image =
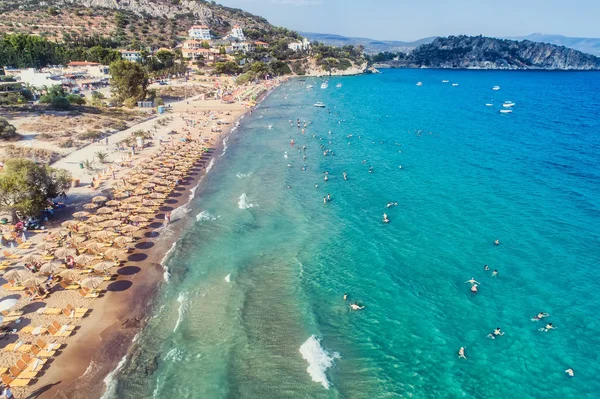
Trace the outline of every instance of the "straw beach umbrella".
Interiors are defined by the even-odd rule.
[[[114,248],[110,248],[104,252],[104,256],[107,258],[116,260],[123,255],[123,251],[119,249]]]
[[[99,243],[95,241],[89,243],[84,247],[88,250],[95,252],[101,251],[104,247],[104,244]]]
[[[6,280],[11,281],[21,281],[27,278],[28,274],[30,274],[29,270],[23,267],[20,267],[13,269],[4,273],[3,278]]]
[[[101,277],[90,277],[83,279],[80,283],[81,286],[86,288],[93,289],[97,289],[104,281],[105,280]]]
[[[87,203],[89,204],[84,204],[83,207],[85,209],[91,210],[95,209],[99,207],[97,204],[91,203]]]
[[[102,223],[101,222],[101,226],[106,228],[115,227],[119,226],[123,224],[121,221],[117,220],[108,220]]]
[[[122,232],[129,233],[133,233],[139,230],[139,227],[131,225],[125,225],[119,230]]]
[[[79,273],[72,269],[67,269],[62,271],[57,275],[64,279],[64,280],[77,281],[80,275]]]
[[[78,224],[78,222],[73,220],[68,220],[61,223],[61,226],[65,227],[69,227],[74,226]]]
[[[101,203],[107,201],[107,197],[103,196],[96,196],[92,198],[92,202],[97,203]]]
[[[59,272],[62,268],[62,264],[59,262],[54,261],[43,265],[40,269],[39,272],[42,274],[51,274]]]
[[[120,201],[114,200],[110,200],[105,203],[106,206],[112,206],[110,207],[118,206],[120,205]]]
[[[40,262],[42,261],[42,257],[36,254],[29,254],[22,257],[21,260],[24,263],[29,263]]]
[[[113,262],[107,261],[102,261],[92,266],[92,267],[95,271],[104,272],[114,267],[115,266]]]
[[[101,207],[103,208],[99,208],[96,212],[96,215],[110,214],[114,212],[115,210],[109,207]]]
[[[75,256],[76,254],[76,250],[72,248],[69,248],[64,247],[57,249],[54,254],[56,257],[61,258],[65,258],[69,256]]]
[[[44,251],[49,251],[56,248],[57,247],[57,243],[45,241],[42,242],[36,245],[36,249],[38,249]]]
[[[42,284],[46,281],[45,277],[33,274],[31,274],[27,279],[23,280],[22,284],[23,286],[28,288],[32,287],[36,287]]]
[[[84,211],[81,211],[73,213],[73,217],[78,218],[85,218],[89,216],[90,214],[90,212]]]
[[[98,229],[99,228],[95,227],[85,224],[87,225],[82,225],[78,230],[79,233],[89,233]]]
[[[105,240],[109,239],[118,234],[114,232],[106,230],[102,230],[91,234],[94,238]]]
[[[83,254],[81,255],[80,255],[75,258],[75,262],[80,265],[86,265],[90,263],[96,259],[95,256],[94,256],[87,254]]]

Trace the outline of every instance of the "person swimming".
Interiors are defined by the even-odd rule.
[[[491,277],[497,277],[498,273],[499,272],[495,269],[491,274]]]
[[[324,204],[327,204],[327,198],[325,195],[323,200],[324,202]]]
[[[285,187],[287,188],[285,189],[289,189],[293,188],[289,185]]]
[[[344,180],[347,180],[347,174],[344,170],[343,175]]]
[[[318,187],[318,183],[316,183],[315,185],[315,189],[316,187],[318,190],[319,185]]]
[[[465,355],[465,349],[466,349],[465,347],[461,347],[458,352],[459,359],[460,358],[467,360],[465,359],[467,359]]]
[[[478,285],[477,284],[473,284],[470,288],[470,291],[473,293],[477,293],[478,291],[478,287],[477,289]]]
[[[501,331],[500,327],[498,327],[491,333],[487,335],[488,338],[495,339],[495,337],[499,336],[503,336],[505,333]]]
[[[328,202],[331,201],[331,196],[328,192],[327,196],[327,200]]]
[[[324,181],[328,181],[328,177],[326,174],[324,177]]]
[[[495,245],[500,245],[500,242],[497,238],[494,242]]]
[[[574,370],[572,368],[568,368],[570,369],[565,370],[565,373],[570,377],[574,377]]]
[[[347,293],[344,293],[343,298],[345,302],[347,299]]]
[[[540,312],[530,320],[534,321],[538,321],[544,318],[549,316],[549,314],[544,312]]]
[[[389,221],[388,217],[386,213],[383,214],[383,220],[381,220],[385,223],[389,223]]]
[[[373,166],[370,166],[369,169],[369,173],[373,173]]]
[[[350,306],[351,310],[355,310],[355,311],[364,309],[364,306],[357,305],[359,304],[355,302],[356,303],[351,304]]]
[[[479,284],[481,284],[475,280],[473,279],[475,278],[471,278],[470,280],[465,281],[465,283],[471,283],[472,285]]]
[[[540,328],[539,331],[543,332],[547,332],[553,329],[556,329],[556,327],[554,327],[552,323],[548,323],[544,328]]]
[[[489,271],[490,269],[488,265],[484,265],[484,271]]]

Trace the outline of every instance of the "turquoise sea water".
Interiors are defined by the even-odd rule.
[[[233,133],[190,205],[174,213],[174,227],[185,231],[165,262],[170,275],[157,298],[152,320],[136,341],[133,358],[127,359],[111,381],[108,397],[131,398],[586,398],[600,397],[598,352],[600,348],[600,286],[595,269],[600,261],[600,73],[393,70],[377,75],[330,79],[328,89],[319,89],[321,79],[293,80],[277,89]],[[537,331],[546,324],[529,320],[540,311],[548,312],[556,331]],[[512,114],[500,114],[503,101],[515,101]],[[473,277],[482,284],[474,295],[465,281]],[[499,326],[506,334],[493,341],[485,336]],[[350,301],[367,306],[361,312],[349,312]],[[304,135],[296,126],[295,119],[310,122]],[[485,263],[500,273],[495,278],[483,270]],[[457,350],[465,345],[468,360],[458,359]],[[576,377],[567,379],[563,370],[573,367]],[[328,104],[324,110],[312,106],[317,100]],[[322,198],[329,192],[333,200],[325,206]],[[380,220],[385,211],[391,220],[387,225]],[[398,206],[386,209],[388,201],[398,201]],[[298,149],[307,146],[305,162]],[[335,154],[324,156],[322,146]]]

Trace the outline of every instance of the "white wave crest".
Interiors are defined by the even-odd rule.
[[[184,353],[181,349],[177,348],[173,348],[165,355],[165,359],[163,360],[170,360],[174,362],[179,362],[183,360],[184,360]]]
[[[255,206],[255,205],[249,202],[248,196],[244,193],[239,197],[238,205],[239,209],[243,209],[242,210],[251,208]]]
[[[196,217],[196,221],[200,222],[201,221],[209,220],[212,221],[216,220],[221,216],[215,216],[210,213],[207,211],[201,211]]]
[[[206,169],[206,173],[208,173],[213,167],[215,162],[215,158],[212,158],[209,163]]]
[[[179,303],[178,314],[178,316],[173,332],[175,332],[179,326],[183,318],[183,316],[187,307],[187,301],[188,297],[187,293],[183,292],[181,293],[180,293],[177,299]]]
[[[168,268],[165,264],[172,251],[175,249],[177,242],[173,242],[173,243],[169,249],[165,254],[162,260],[161,261],[161,266],[162,264],[164,270],[163,277],[165,281],[166,282],[170,281],[169,280],[170,275],[168,271]]]
[[[248,177],[250,177],[251,176],[253,172],[248,172],[250,173],[237,173],[236,176],[237,178],[242,179]]]
[[[229,136],[228,136],[224,138],[222,142],[223,144],[223,150],[221,156],[221,157],[225,155],[228,147],[227,143],[229,138]]]
[[[116,395],[116,390],[117,384],[115,378],[116,374],[125,366],[127,356],[125,355],[119,362],[116,368],[110,373],[105,377],[103,381],[106,387],[105,391],[101,398],[102,399],[106,399],[118,397]]]
[[[335,359],[339,359],[340,355],[335,352],[331,354],[324,350],[321,345],[319,340],[315,335],[311,335],[301,346],[299,350],[303,357],[309,364],[307,370],[313,381],[321,384],[325,389],[329,389],[330,384],[326,375],[326,370],[332,366]]]

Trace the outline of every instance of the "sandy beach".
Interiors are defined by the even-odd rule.
[[[168,195],[146,228],[136,235],[140,238],[132,243],[126,259],[116,270],[117,277],[101,287],[103,293],[99,299],[84,298],[75,290],[56,290],[46,299],[30,302],[25,296],[3,288],[0,292],[3,297],[19,298],[13,310],[20,309],[23,313],[17,326],[10,324],[16,331],[1,347],[18,342],[30,342],[39,338],[23,330],[27,326],[44,326],[56,321],[74,326],[74,333],[67,337],[52,337],[51,341],[61,345],[58,354],[47,361],[42,370],[27,387],[13,387],[16,397],[92,398],[101,396],[105,389],[105,379],[126,355],[136,335],[143,326],[146,314],[164,277],[161,261],[179,235],[179,227],[184,223],[174,213],[168,228],[171,234],[161,234],[165,223],[165,216],[190,201],[206,172],[206,168],[215,153],[220,153],[223,140],[231,131],[240,117],[246,113],[252,104],[247,100],[253,95],[263,95],[278,84],[272,80],[268,86],[264,84],[239,88],[235,102],[226,103],[218,99],[204,99],[200,96],[171,104],[169,112],[112,135],[108,141],[89,145],[57,161],[51,166],[68,169],[80,184],[69,191],[66,208],[60,211],[50,223],[47,232],[34,235],[28,239],[33,244],[32,249],[47,235],[60,229],[61,222],[69,219],[96,195],[105,195],[116,182],[127,177],[134,167],[144,164],[164,151],[165,145],[176,143],[187,136],[202,143],[208,149],[189,169],[185,178]],[[132,155],[130,150],[117,151],[115,144],[139,130],[153,132],[152,145]],[[62,308],[69,305],[91,309],[83,319],[73,319],[63,315],[51,317],[37,311],[45,307]],[[78,165],[83,160],[91,158],[97,150],[109,153],[105,170],[92,173]],[[0,365],[8,368],[20,358],[22,352],[1,350]],[[100,181],[97,172],[104,176]]]

